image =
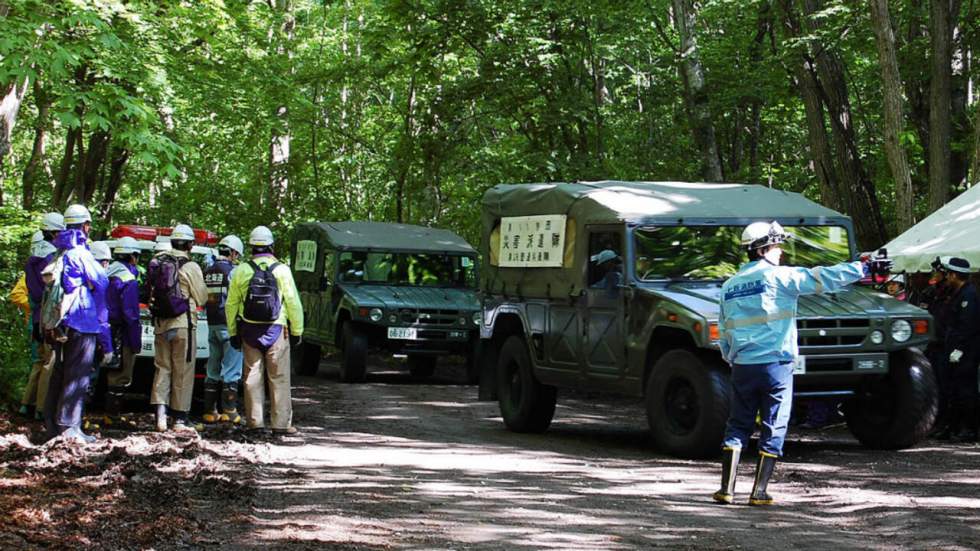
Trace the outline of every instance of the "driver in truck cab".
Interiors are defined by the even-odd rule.
[[[724,436],[721,489],[712,496],[716,502],[732,504],[737,468],[742,448],[746,446],[755,428],[757,412],[761,419],[761,433],[758,446],[759,454],[753,489],[749,499],[749,505],[770,505],[773,501],[766,489],[777,459],[781,456],[792,404],[794,365],[799,356],[796,322],[797,301],[800,295],[837,291],[862,279],[868,271],[865,261],[848,262],[826,267],[807,268],[780,266],[782,244],[791,237],[778,222],[755,222],[746,227],[741,236],[741,245],[746,249],[749,259],[721,288],[718,324],[721,353],[731,367],[731,409]]]

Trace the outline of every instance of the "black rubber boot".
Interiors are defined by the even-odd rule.
[[[221,391],[221,385],[220,381],[213,381],[209,379],[205,380],[204,394],[204,406],[203,421],[206,423],[214,423],[218,421],[217,407]]]
[[[221,394],[221,410],[222,408],[221,420],[236,424],[240,422],[241,418],[237,410],[238,402],[238,381],[230,383],[224,383]]]
[[[740,458],[740,448],[733,448],[725,447],[723,451],[722,468],[721,489],[713,494],[713,498],[716,502],[724,504],[732,504],[734,497],[734,491],[737,474],[737,470]]]
[[[115,424],[121,412],[123,396],[115,387],[110,387],[106,390],[103,423],[106,426],[111,426]]]
[[[760,452],[759,460],[756,471],[753,489],[749,499],[749,505],[771,505],[773,500],[766,490],[777,460],[777,456],[764,452]]]

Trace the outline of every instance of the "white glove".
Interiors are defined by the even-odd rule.
[[[114,357],[114,353],[110,352],[109,352],[105,354],[104,355],[102,359],[101,366],[106,366],[113,362]]]
[[[949,361],[952,363],[958,363],[961,359],[963,355],[963,352],[957,349],[951,352],[949,356]]]

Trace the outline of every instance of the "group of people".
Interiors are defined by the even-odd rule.
[[[107,242],[89,240],[93,218],[83,205],[72,205],[63,213],[47,213],[31,241],[31,251],[13,296],[22,297],[31,330],[33,364],[20,411],[44,420],[47,437],[86,442],[96,439],[82,430],[85,399],[100,370],[106,371],[105,423],[133,423],[123,414],[126,393],[133,380],[134,363],[141,348],[140,302],[147,302],[153,322],[155,371],[150,398],[158,431],[195,429],[189,418],[192,400],[197,347],[195,340],[199,307],[207,312],[210,352],[204,388],[204,423],[239,422],[239,386],[244,376],[244,411],[246,428],[264,429],[264,405],[267,385],[270,393],[270,418],[272,431],[293,434],[289,350],[302,342],[303,311],[290,268],[275,259],[273,232],[261,225],[249,234],[250,259],[244,262],[245,247],[240,237],[228,235],[217,244],[217,259],[204,269],[190,255],[196,237],[192,228],[182,223],[172,227],[169,246],[156,247],[144,275],[140,263],[140,244],[130,236],[117,239],[112,250]]]
[[[926,285],[912,288],[907,299],[910,303],[929,311],[934,320],[933,338],[927,347],[926,354],[936,375],[940,393],[940,412],[933,434],[937,439],[970,442],[977,442],[980,394],[978,390],[978,365],[980,361],[980,305],[978,305],[976,288],[970,279],[971,265],[966,259],[954,257],[936,258],[932,264],[933,271]]]

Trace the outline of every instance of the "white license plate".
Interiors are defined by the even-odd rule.
[[[800,374],[806,374],[806,356],[798,356],[792,364],[793,370],[793,375]]]
[[[389,339],[416,340],[418,339],[417,333],[417,329],[413,327],[389,327],[387,335]]]

